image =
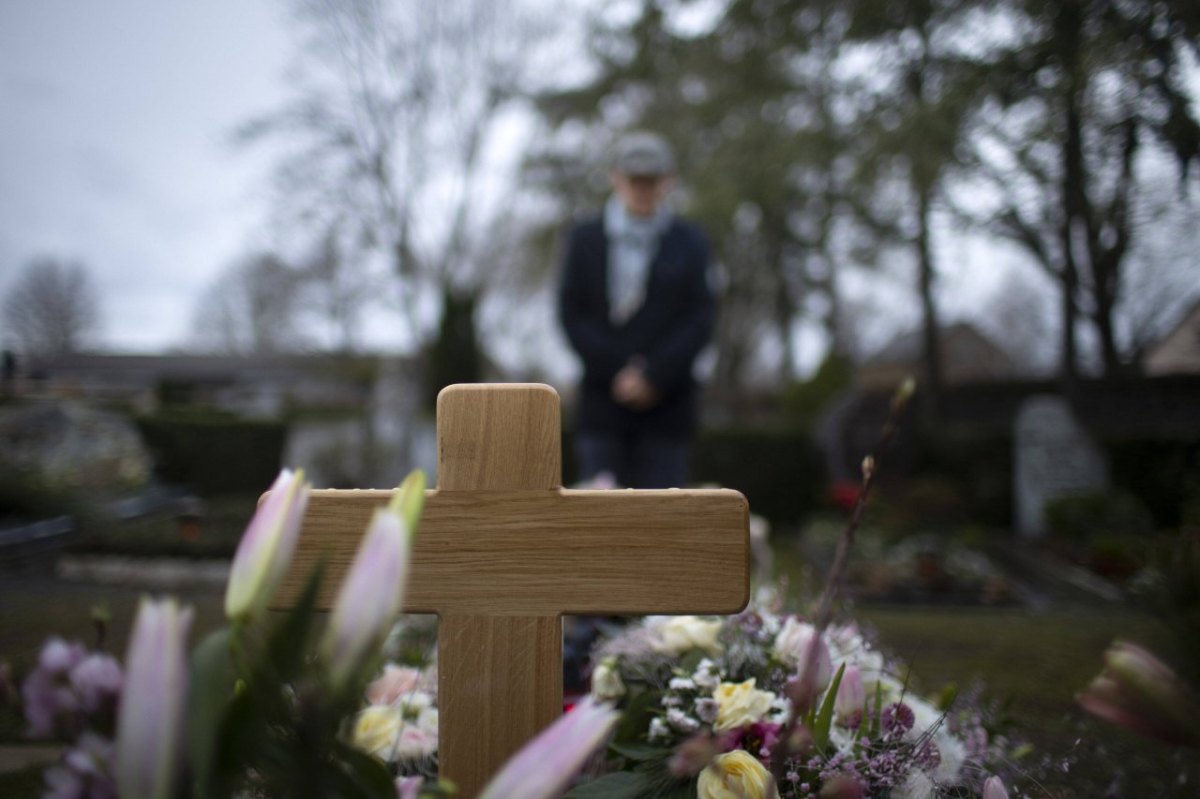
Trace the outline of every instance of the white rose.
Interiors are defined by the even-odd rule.
[[[591,681],[591,695],[600,700],[615,700],[625,695],[626,689],[616,667],[615,657],[602,660],[593,671]]]
[[[657,640],[652,644],[654,651],[676,657],[692,649],[700,649],[711,655],[720,654],[723,648],[717,639],[723,624],[721,621],[707,621],[694,616],[680,616],[676,617],[653,617],[648,625],[652,631],[656,633]]]

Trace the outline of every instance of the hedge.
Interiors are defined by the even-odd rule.
[[[140,417],[135,421],[155,461],[157,476],[169,482],[184,485],[203,496],[238,493],[259,493],[269,486],[281,468],[287,428],[284,422],[243,420],[220,414],[202,414],[173,412]]]
[[[794,427],[746,427],[703,429],[693,443],[689,466],[689,485],[713,483],[740,491],[749,499],[751,512],[765,517],[773,522],[789,524],[801,522],[814,509],[825,493],[827,479],[823,457],[807,433]],[[570,485],[578,480],[571,430],[562,432],[562,460],[564,484]]]
[[[693,483],[714,483],[741,491],[749,499],[751,511],[778,523],[799,523],[812,511],[825,493],[826,473],[823,457],[808,434],[795,428],[765,427],[732,427],[704,430],[696,440],[692,451],[690,477]]]

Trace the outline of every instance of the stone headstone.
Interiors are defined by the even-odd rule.
[[[1060,498],[1103,490],[1108,486],[1108,466],[1104,454],[1088,431],[1082,427],[1064,399],[1053,395],[1033,396],[1023,402],[1017,413],[1014,434],[1014,521],[1020,534],[1027,537],[1041,537],[1046,531],[1044,509],[1047,502]]]

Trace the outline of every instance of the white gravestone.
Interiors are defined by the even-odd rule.
[[[1090,434],[1079,423],[1065,400],[1058,396],[1043,395],[1029,398],[1021,406],[1016,416],[1014,438],[1014,482],[1015,522],[1019,533],[1026,537],[1040,537],[1046,533],[1044,510],[1047,501],[1102,490],[1108,486],[1108,469],[1105,456]]]

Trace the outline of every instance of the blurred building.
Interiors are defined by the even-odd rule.
[[[1019,376],[1020,370],[1010,355],[1001,347],[973,326],[963,321],[941,328],[939,341],[943,381],[948,386],[1011,380]],[[923,361],[923,330],[917,329],[898,336],[882,349],[865,360],[857,369],[856,384],[865,392],[878,389],[893,390],[907,377],[921,374]]]

